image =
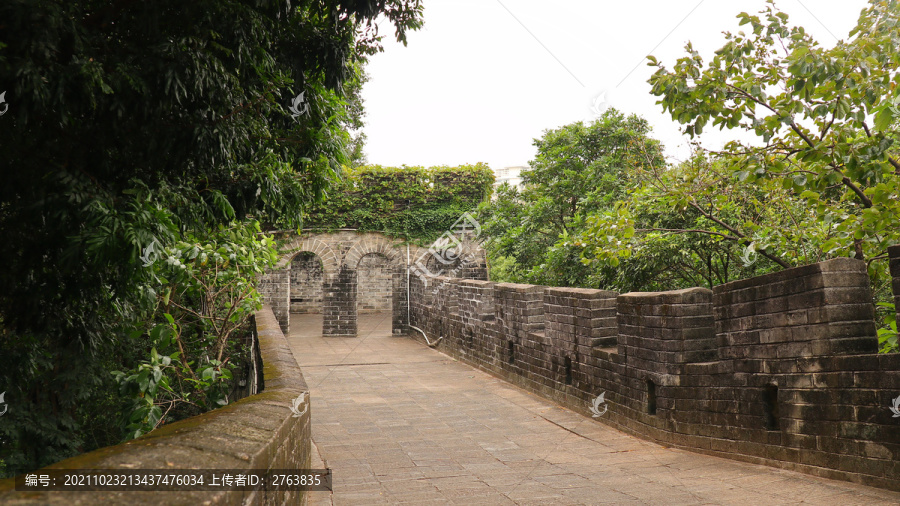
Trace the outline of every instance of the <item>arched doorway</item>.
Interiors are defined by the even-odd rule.
[[[297,254],[291,262],[290,271],[290,312],[296,314],[319,314],[323,312],[323,295],[324,267],[320,258],[312,252],[303,251]]]
[[[358,322],[358,334],[364,335],[374,331],[381,332],[386,331],[391,333],[394,304],[394,284],[396,280],[396,266],[383,253],[373,252],[362,255],[358,262],[356,270],[357,288],[356,295],[356,310]]]
[[[302,329],[321,328],[321,335],[347,337],[359,335],[357,324],[358,315],[385,312],[393,334],[405,334],[408,326],[408,276],[424,276],[422,263],[427,261],[424,249],[396,242],[377,233],[360,233],[354,230],[341,230],[336,232],[302,235],[282,247],[284,253],[276,267],[263,276],[258,287],[285,332],[290,331],[293,312]],[[469,265],[465,260],[449,263],[444,259],[440,266],[428,264],[438,273],[453,277],[465,274]],[[308,316],[320,316],[321,327],[307,318],[299,318],[304,314]],[[473,265],[484,265],[483,253]]]
[[[378,253],[370,253],[361,258],[358,265],[357,314],[378,313],[388,313],[392,312],[393,280],[393,266],[387,258]]]

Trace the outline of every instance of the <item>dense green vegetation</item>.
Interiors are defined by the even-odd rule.
[[[400,167],[362,166],[345,172],[345,177],[335,185],[322,202],[311,209],[306,221],[306,227],[327,230],[349,228],[364,231],[378,231],[420,244],[431,243],[451,227],[462,214],[473,209],[490,195],[494,179],[493,173],[485,164],[480,164],[458,167]]]
[[[666,165],[659,142],[652,138],[646,121],[633,115],[628,117],[613,108],[588,126],[579,122],[546,132],[543,138],[536,140],[537,155],[529,170],[523,172],[524,189],[501,186],[494,200],[478,208],[484,233],[491,238],[492,275],[495,279],[558,286],[598,287],[622,291],[655,291],[691,286],[711,286],[769,271],[778,265],[766,261],[749,263],[742,260],[745,254],[739,243],[724,241],[722,235],[702,229],[712,224],[701,214],[658,201],[661,195],[668,195],[658,183],[683,179],[689,170],[707,170],[718,165],[699,155],[690,163],[672,167]],[[767,219],[765,205],[750,194],[737,196],[738,189],[722,184],[717,195],[732,195],[730,215],[751,219]],[[590,249],[604,233],[611,244],[605,249]]]
[[[590,279],[598,274],[580,262],[580,248],[571,240],[584,228],[587,217],[612,208],[638,182],[635,168],[643,161],[657,167],[664,165],[661,145],[648,136],[650,128],[646,121],[633,115],[628,117],[612,108],[590,125],[576,123],[545,132],[544,136],[534,142],[538,152],[529,169],[523,172],[524,189],[501,185],[494,200],[481,206],[478,217],[484,233],[492,239],[491,246],[499,270],[495,276],[505,273],[504,279],[538,284],[562,286],[589,286],[602,281]]]
[[[243,374],[248,318],[261,305],[255,278],[276,260],[277,249],[267,231],[304,228],[376,230],[422,244],[433,241],[474,205],[489,242],[494,279],[543,284],[598,287],[625,291],[707,286],[842,255],[867,261],[883,323],[880,333],[883,352],[898,349],[885,250],[900,241],[900,4],[895,0],[871,0],[850,38],[826,49],[772,6],[758,15],[740,14],[748,33],[726,34],[726,44],[707,61],[691,47],[670,69],[651,57],[653,95],[691,137],[711,126],[754,134],[756,143],[730,143],[717,152],[698,147],[689,161],[668,164],[646,121],[612,109],[592,124],[576,123],[544,132],[522,190],[505,186],[487,203],[494,177],[485,165],[434,168],[364,166],[361,88],[367,59],[382,47],[373,21],[380,15],[394,26],[397,40],[421,26],[421,0],[175,1],[141,2],[14,0],[0,4],[0,79],[8,108],[1,117],[0,210],[0,385],[8,411],[0,419],[0,477],[30,470],[78,453],[138,436],[163,424],[225,404],[237,393],[235,380]]]
[[[167,422],[227,402],[233,370],[241,368],[242,328],[260,300],[253,287],[254,277],[274,259],[275,245],[259,232],[265,229],[302,227],[302,215],[361,151],[348,131],[361,125],[359,90],[367,57],[381,48],[373,20],[380,15],[395,26],[398,41],[422,23],[420,0],[178,1],[139,2],[16,0],[0,3],[0,76],[9,110],[0,119],[4,156],[0,158],[0,229],[5,233],[0,245],[0,381],[9,410],[0,420],[0,475],[15,474],[139,434]]]
[[[870,0],[850,38],[828,49],[817,44],[802,27],[790,27],[787,15],[770,6],[758,16],[738,15],[750,33],[726,34],[726,43],[708,63],[688,43],[687,54],[670,70],[650,56],[650,64],[659,68],[650,80],[660,105],[693,137],[709,125],[756,134],[756,143],[731,142],[719,151],[696,150],[690,160],[670,166],[660,162],[660,148],[645,129],[630,127],[641,121],[611,112],[592,125],[573,124],[547,133],[535,143],[539,151],[521,193],[504,187],[496,200],[479,211],[492,241],[490,248],[497,278],[538,283],[599,287],[623,291],[669,289],[699,285],[709,286],[762,273],[840,256],[851,256],[867,262],[884,328],[879,332],[883,351],[897,351],[897,335],[887,270],[886,247],[900,243],[900,153],[897,146],[900,124],[900,5],[894,0]],[[608,143],[585,132],[630,132],[627,139]]]

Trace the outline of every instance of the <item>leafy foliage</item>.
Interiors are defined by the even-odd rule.
[[[585,246],[583,257],[586,263],[616,268],[623,277],[614,285],[637,287],[654,290],[696,286],[712,286],[769,272],[783,267],[787,262],[772,253],[773,248],[789,253],[789,260],[804,263],[816,262],[824,257],[819,244],[806,237],[809,230],[793,228],[797,220],[808,220],[812,214],[799,199],[778,192],[786,192],[781,187],[770,189],[782,198],[775,200],[758,186],[735,185],[730,171],[722,161],[700,152],[687,162],[664,169],[639,169],[636,175],[641,184],[612,210],[589,217],[578,243]],[[765,227],[780,227],[786,231],[780,238],[783,242],[773,243],[773,238],[760,231]],[[728,223],[741,223],[750,236],[730,229]],[[809,226],[818,226],[812,220]]]
[[[888,311],[884,311],[884,319],[885,325],[878,330],[879,343],[881,352],[886,353],[896,352],[900,351],[900,342],[898,342],[898,332],[896,316],[896,306],[892,303],[880,302],[877,306]]]
[[[900,14],[897,1],[872,0],[862,13],[849,41],[841,41],[831,49],[820,46],[800,27],[788,26],[788,16],[769,5],[758,17],[743,13],[737,18],[752,31],[726,34],[726,43],[707,64],[690,45],[671,71],[650,56],[650,64],[659,68],[650,80],[660,105],[685,127],[685,133],[695,137],[708,125],[741,130],[759,137],[755,144],[729,143],[720,151],[708,153],[700,149],[693,160],[669,172],[645,171],[642,189],[613,212],[595,218],[586,237],[586,261],[612,265],[646,247],[662,232],[689,236],[705,235],[719,243],[729,242],[744,247],[743,256],[761,255],[768,263],[763,269],[784,268],[846,255],[867,261],[877,301],[889,300],[886,247],[900,242],[900,168],[896,144],[900,122],[900,37],[897,30]],[[686,222],[678,227],[641,224],[638,214],[646,210]],[[881,334],[882,350],[896,349],[891,322],[887,320]]]
[[[758,145],[728,144],[719,155],[734,175],[735,184],[756,184],[773,203],[788,196],[800,198],[814,213],[786,230],[779,223],[757,224],[754,232],[771,238],[771,243],[792,243],[789,235],[817,220],[828,227],[811,227],[805,234],[831,256],[853,256],[862,260],[883,256],[887,246],[900,242],[900,229],[895,225],[900,217],[900,169],[896,144],[900,114],[900,72],[900,51],[897,28],[900,12],[896,1],[872,0],[862,14],[849,42],[842,41],[832,48],[823,48],[801,27],[788,27],[788,16],[770,6],[758,16],[739,14],[741,24],[750,26],[752,33],[726,34],[727,42],[707,65],[688,44],[689,56],[679,59],[672,72],[650,58],[659,69],[650,80],[662,106],[693,135],[700,133],[708,122],[721,128],[735,128],[755,134],[762,142]],[[742,223],[731,223],[733,230],[746,234]]]
[[[312,208],[306,221],[307,227],[331,230],[350,228],[366,231],[378,231],[421,243],[430,243],[451,227],[464,212],[470,211],[490,195],[494,177],[492,172],[486,165],[479,163],[457,167],[401,167],[363,166],[346,172],[345,178],[332,189],[321,204]]]
[[[156,367],[149,340],[163,313],[175,318],[173,332],[202,331],[196,349],[181,354],[178,367],[200,368],[196,353],[206,349],[224,357],[231,351],[219,344],[222,328],[236,326],[254,301],[251,278],[262,254],[247,236],[221,237],[220,225],[235,230],[256,219],[268,227],[300,227],[304,210],[317,200],[347,161],[348,130],[358,122],[361,106],[358,93],[366,58],[381,48],[373,20],[383,14],[395,27],[398,40],[421,25],[422,4],[417,0],[365,0],[348,3],[331,0],[272,1],[138,2],[16,0],[0,4],[0,82],[4,83],[9,110],[0,119],[5,154],[0,160],[0,228],[5,232],[0,247],[0,313],[5,350],[0,359],[0,384],[6,385],[10,410],[0,421],[2,473],[19,473],[82,451],[118,441],[122,435],[102,412],[132,411],[129,388],[123,397],[113,394],[111,369],[136,371],[138,386],[143,385],[141,364]],[[180,277],[147,264],[141,257],[163,252],[187,266],[195,260],[177,255],[228,244],[241,259],[240,247],[255,252],[231,278],[227,266],[218,278],[200,269]],[[225,289],[207,313],[198,312],[202,292],[215,293]],[[158,313],[157,305],[166,292],[183,307]],[[226,323],[217,319],[226,307],[233,312]],[[188,308],[207,317],[190,321]],[[302,110],[289,110],[303,94]],[[105,429],[94,431],[89,425],[98,420]],[[144,338],[127,339],[138,328]],[[143,428],[151,418],[138,419]]]
[[[505,280],[564,286],[604,286],[609,276],[581,263],[581,245],[576,239],[583,231],[588,217],[613,207],[616,201],[626,196],[628,189],[637,183],[637,167],[647,164],[653,167],[663,167],[664,163],[660,144],[649,137],[649,127],[646,121],[634,115],[628,117],[611,108],[598,120],[589,125],[579,122],[545,132],[543,137],[534,141],[538,153],[530,168],[522,173],[525,187],[521,191],[508,185],[501,185],[494,200],[481,204],[478,217],[484,233],[491,238],[489,249],[492,261],[500,259],[508,276]],[[496,280],[499,272],[495,271],[491,274]]]
[[[121,392],[133,402],[131,408],[126,414],[129,437],[137,437],[164,423],[187,417],[228,403],[233,369],[241,367],[242,339],[234,339],[246,326],[250,316],[261,308],[261,299],[254,287],[256,277],[275,264],[278,258],[274,242],[269,236],[258,236],[259,226],[255,224],[222,227],[207,241],[179,242],[149,258],[157,280],[157,308],[148,333],[138,327],[131,336],[141,341],[145,347],[150,347],[149,360],[144,359],[130,372],[113,372]]]

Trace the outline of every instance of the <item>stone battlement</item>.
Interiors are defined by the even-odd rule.
[[[610,291],[498,283],[441,277],[411,279],[411,324],[423,329],[433,339],[444,337],[439,346],[444,352],[591,417],[592,401],[604,392],[608,410],[596,419],[629,433],[670,445],[715,455],[801,471],[820,476],[900,490],[900,418],[892,417],[892,399],[900,396],[900,354],[878,354],[873,301],[864,262],[841,258],[718,286],[713,289],[695,288],[667,292],[618,294]],[[891,248],[895,294],[900,302],[900,247]]]

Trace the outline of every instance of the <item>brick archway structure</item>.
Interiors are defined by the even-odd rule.
[[[322,290],[323,336],[357,336],[357,307],[358,273],[362,259],[368,255],[377,255],[386,260],[391,272],[391,287],[392,329],[395,334],[405,334],[407,329],[407,246],[413,263],[429,254],[428,250],[415,246],[408,246],[399,240],[391,239],[379,233],[361,233],[354,230],[342,230],[332,233],[314,233],[306,232],[290,239],[282,249],[283,253],[276,267],[265,275],[258,286],[267,304],[271,306],[283,330],[287,333],[290,323],[290,296],[291,264],[293,259],[302,252],[313,253],[322,263],[323,273]],[[464,272],[460,271],[459,276],[487,278],[483,251],[478,249],[478,260]]]
[[[377,255],[383,258],[391,268],[391,292],[392,330],[394,334],[406,333],[406,324],[407,302],[405,276],[407,268],[405,250],[402,255],[400,251],[401,243],[392,241],[380,234],[369,233],[360,235],[360,240],[347,251],[345,258],[345,263],[353,268],[354,276],[357,276],[363,258],[370,255]],[[357,302],[354,298],[352,312],[357,317]],[[358,279],[354,279],[354,283],[358,289]]]
[[[292,241],[282,250],[286,252],[277,263],[276,269],[284,268],[289,265],[295,256],[302,252],[307,252],[315,254],[322,262],[326,278],[326,280],[335,275],[339,269],[340,263],[340,259],[338,255],[331,247],[328,241],[318,237],[299,237]]]

